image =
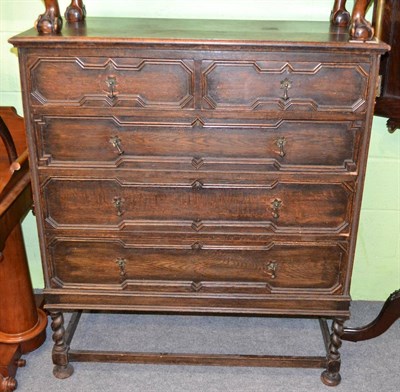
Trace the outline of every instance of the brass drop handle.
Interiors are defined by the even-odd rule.
[[[276,273],[277,271],[278,263],[274,261],[269,261],[264,264],[263,269],[264,273],[270,276],[271,279],[275,279],[277,277]]]
[[[118,93],[116,91],[117,81],[115,76],[108,76],[106,80],[106,83],[108,87],[108,92],[107,96],[110,98],[114,98],[116,97]]]
[[[114,136],[110,138],[109,141],[114,148],[116,148],[118,155],[123,155],[124,153],[124,151],[121,144],[122,143],[120,138],[118,136]]]
[[[118,216],[122,216],[124,212],[122,208],[124,200],[120,197],[119,196],[115,196],[113,199],[113,203],[116,210]]]
[[[278,146],[279,150],[279,156],[283,158],[286,154],[285,149],[286,142],[287,142],[285,137],[281,137],[277,139],[276,138],[275,144]]]
[[[276,199],[274,200],[273,200],[271,204],[272,204],[272,215],[274,219],[278,219],[280,217],[280,213],[279,213],[282,206],[282,202],[280,199]]]
[[[115,261],[118,266],[120,270],[120,275],[121,277],[126,276],[126,259],[124,258],[120,258],[120,257],[115,260]]]
[[[284,92],[282,98],[285,101],[289,100],[288,91],[292,86],[292,82],[287,78],[286,78],[280,82],[280,88],[284,90]]]

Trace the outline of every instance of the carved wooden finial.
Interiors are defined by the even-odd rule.
[[[61,16],[59,8],[58,0],[45,0],[45,5],[46,9],[44,14],[39,15],[39,16],[35,23],[35,27],[40,34],[57,34],[61,32],[63,22]]]
[[[65,12],[65,18],[69,23],[73,23],[80,22],[84,20],[86,16],[86,11],[84,3],[83,5],[83,0],[71,0],[71,3],[67,8]]]
[[[371,40],[374,36],[374,30],[370,22],[366,20],[365,15],[368,8],[372,0],[357,0],[354,5],[351,21],[350,35],[352,39],[357,40],[364,41]]]
[[[330,20],[333,25],[341,27],[345,27],[349,26],[350,22],[350,13],[345,9],[346,0],[335,0],[333,8],[331,12]]]
[[[353,40],[365,41],[370,40],[374,37],[374,30],[370,22],[366,20],[365,16],[368,8],[373,0],[355,0],[354,6],[351,18],[345,7],[346,3],[346,0],[335,0],[331,15],[331,23],[335,26],[342,27],[346,27],[350,25],[350,38]]]

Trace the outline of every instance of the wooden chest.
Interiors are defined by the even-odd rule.
[[[92,18],[82,27],[67,26],[61,36],[37,36],[32,30],[11,39],[19,52],[35,202],[45,277],[47,308],[53,311],[54,321],[64,309],[81,309],[304,316],[321,316],[336,319],[335,337],[349,314],[351,276],[380,56],[388,48],[380,43],[350,43],[346,32],[333,34],[326,23],[241,22],[123,19],[117,21]]]

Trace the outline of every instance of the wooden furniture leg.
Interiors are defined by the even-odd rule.
[[[352,341],[356,342],[371,339],[381,335],[400,317],[400,289],[390,295],[383,306],[378,316],[372,322],[365,326],[357,328],[344,328],[342,336],[342,340]]]
[[[321,379],[324,384],[328,386],[336,386],[340,383],[341,379],[340,373],[341,359],[340,355],[339,350],[342,344],[342,339],[344,319],[334,319],[332,326],[332,333],[330,338],[330,342],[328,350],[327,361],[327,367],[325,371],[321,374]]]
[[[59,7],[58,0],[45,0],[45,13],[40,15],[39,16],[35,23],[35,27],[39,33],[44,34],[56,34],[61,32],[63,22],[61,16]]]
[[[65,14],[65,16],[66,20],[70,23],[80,22],[84,20],[86,15],[86,10],[82,0],[71,0],[71,4],[67,7]]]
[[[64,324],[64,318],[62,312],[56,311],[52,311],[50,314],[52,320],[51,327],[53,331],[53,336],[52,336],[54,343],[52,354],[53,364],[55,365],[53,371],[54,376],[60,379],[64,379],[70,377],[73,373],[74,370],[72,366],[69,362],[68,354],[69,350],[69,346],[66,341],[65,331]]]

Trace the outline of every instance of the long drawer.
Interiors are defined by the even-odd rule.
[[[269,292],[276,293],[284,292],[337,293],[341,288],[341,270],[346,267],[347,256],[342,247],[332,242],[285,244],[274,244],[263,247],[228,247],[187,245],[149,246],[126,244],[120,241],[103,241],[86,238],[80,239],[72,239],[64,238],[53,241],[50,247],[52,287],[95,289],[100,287],[108,290],[202,292],[247,292],[264,294]]]
[[[260,123],[253,120],[244,125],[224,123],[220,120],[203,118],[170,123],[165,119],[165,123],[160,123],[160,119],[149,120],[145,123],[132,117],[126,117],[44,116],[36,122],[36,135],[40,165],[67,165],[115,167],[124,166],[137,162],[156,162],[162,167],[173,162],[189,169],[198,168],[206,169],[218,167],[222,164],[233,167],[239,165],[242,169],[249,165],[269,163],[272,170],[354,170],[357,163],[356,146],[360,137],[361,123],[350,121],[295,121],[274,119],[266,120]]]
[[[201,179],[194,178],[191,182],[173,185],[124,183],[118,179],[87,179],[49,178],[43,186],[42,190],[45,201],[45,217],[49,227],[58,228],[79,227],[92,228],[104,227],[116,229],[130,223],[147,223],[155,228],[170,224],[183,224],[200,222],[205,220],[235,227],[245,227],[255,223],[273,226],[282,230],[314,231],[335,233],[339,230],[347,229],[353,194],[345,184],[329,183],[287,183],[276,181],[264,184],[255,184],[246,186],[231,184],[213,184]]]
[[[231,57],[230,53],[220,53],[220,59],[202,59],[196,72],[195,59],[199,54],[195,52],[175,54],[179,58],[162,58],[164,51],[154,52],[155,58],[86,56],[81,52],[77,52],[77,56],[59,57],[43,57],[31,60],[30,76],[31,80],[30,93],[33,106],[53,105],[91,107],[126,107],[148,109],[190,110],[195,107],[204,109],[242,111],[270,110],[275,111],[365,112],[368,89],[370,63],[336,62],[333,56],[317,56],[321,61],[309,61],[308,58],[313,58],[313,53],[309,53],[305,56],[282,54],[279,61],[273,53],[251,54],[248,60],[244,58],[240,60]],[[55,79],[59,85],[69,87],[55,89],[53,85]],[[331,85],[336,93],[332,93],[327,83]],[[200,98],[196,104],[196,96]]]

